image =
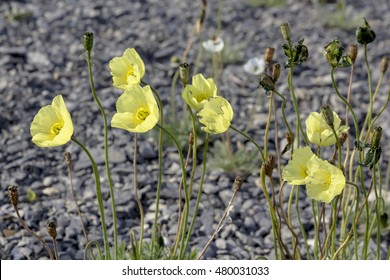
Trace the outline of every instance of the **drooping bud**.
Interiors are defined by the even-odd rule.
[[[270,64],[272,61],[275,50],[275,48],[267,47],[265,53],[265,62],[268,64]]]
[[[180,65],[179,72],[180,78],[184,86],[186,86],[188,84],[190,73],[189,68],[189,64],[185,63],[181,63]]]
[[[19,194],[17,186],[12,185],[8,187],[8,193],[9,199],[12,205],[15,207],[18,205],[19,199]]]
[[[241,176],[237,176],[234,181],[234,192],[238,192],[240,190],[243,183],[243,178]]]
[[[291,40],[291,36],[290,38],[291,35],[289,25],[287,22],[283,22],[285,23],[282,23],[280,27],[281,33],[284,39],[288,42],[292,41]]]
[[[343,51],[344,51],[344,47],[342,46],[341,42],[336,39],[333,40],[333,41],[328,44],[324,47],[324,53],[323,51],[326,60],[329,64],[330,66],[334,67],[338,66],[339,62],[342,57]]]
[[[331,105],[323,105],[320,110],[323,118],[328,125],[332,127],[334,124],[334,118],[333,111],[330,106]]]
[[[389,59],[388,57],[384,57],[381,59],[381,63],[380,65],[382,74],[385,74],[388,68],[389,63]]]
[[[56,239],[57,235],[57,229],[56,231],[57,226],[56,222],[52,220],[51,220],[47,222],[47,224],[46,228],[49,236],[53,238],[54,239]]]
[[[364,44],[368,44],[374,41],[376,37],[376,35],[374,31],[373,31],[368,23],[364,17],[363,19],[363,24],[359,27],[357,28],[356,33],[357,42],[364,45]]]
[[[356,44],[350,44],[348,48],[348,55],[350,58],[352,62],[352,64],[354,64],[356,60],[358,51],[358,45]]]
[[[275,83],[277,82],[280,76],[281,70],[281,65],[278,63],[274,64],[273,63],[272,72],[272,78]]]
[[[94,36],[92,32],[85,32],[83,36],[84,49],[88,52],[91,52],[93,46],[93,42]]]
[[[275,86],[275,82],[274,82],[273,78],[272,78],[268,75],[264,73],[263,73],[259,75],[259,86],[262,86],[266,91],[270,91],[274,90]]]

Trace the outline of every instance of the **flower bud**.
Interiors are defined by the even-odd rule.
[[[261,85],[266,91],[270,91],[274,90],[275,86],[275,82],[274,81],[269,75],[263,73],[259,75],[259,86]]]
[[[358,48],[357,44],[350,44],[348,50],[348,55],[350,58],[352,62],[353,65],[355,63],[358,51]]]
[[[280,76],[281,71],[281,67],[280,64],[276,63],[277,64],[273,64],[272,71],[272,79],[275,81],[273,82],[277,82]]]
[[[332,42],[325,46],[324,50],[323,54],[324,53],[325,58],[329,64],[330,65],[333,67],[337,67],[342,56],[344,49],[344,48],[341,43],[341,42],[336,39],[335,38]]]
[[[356,33],[357,42],[364,45],[364,44],[368,44],[374,41],[376,37],[376,35],[374,31],[371,28],[365,18],[363,18],[363,25],[357,28]]]
[[[288,42],[290,42],[291,38],[290,37],[290,31],[289,24],[287,22],[283,22],[285,23],[282,23],[280,27],[281,33],[284,39]]]
[[[387,57],[383,57],[381,60],[381,65],[380,63],[381,69],[382,74],[385,74],[388,68],[389,62],[389,58]]]
[[[267,47],[265,53],[265,62],[268,64],[272,62],[270,61],[272,61],[275,50],[275,48]]]
[[[328,125],[332,127],[334,124],[334,119],[333,112],[330,106],[331,105],[323,105],[325,106],[321,106],[321,114],[323,118]]]
[[[370,138],[371,147],[374,148],[378,148],[380,147],[380,143],[382,135],[382,129],[379,125],[372,130],[371,129]]]
[[[94,36],[92,32],[85,32],[83,36],[84,49],[88,52],[91,52],[93,45],[93,38]]]
[[[243,183],[243,178],[241,176],[237,176],[234,181],[234,192],[238,192],[240,190]]]
[[[47,227],[47,231],[50,237],[53,237],[51,238],[56,239],[57,235],[57,231],[56,228],[57,226],[55,221],[51,220],[52,221],[48,221],[47,224],[46,229]]]
[[[9,199],[12,205],[15,207],[18,205],[19,198],[19,194],[17,186],[12,185],[8,187],[8,193]]]
[[[347,139],[348,137],[348,133],[344,132],[341,132],[338,137],[339,139],[340,145],[343,145]]]
[[[188,83],[190,74],[189,73],[189,64],[185,63],[181,63],[180,66],[179,70],[180,78],[184,86],[186,86]]]

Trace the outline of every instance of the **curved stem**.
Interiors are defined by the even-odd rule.
[[[87,51],[87,61],[89,78],[93,97],[98,106],[104,121],[104,140],[105,160],[105,164],[108,182],[109,187],[110,191],[111,203],[113,221],[114,241],[114,259],[118,258],[117,257],[118,251],[118,238],[117,219],[116,215],[115,196],[112,179],[111,180],[111,175],[109,163],[108,139],[108,127],[106,114],[103,107],[100,102],[96,93],[93,79],[91,53]]]
[[[109,245],[107,235],[107,230],[106,226],[104,208],[102,195],[100,183],[100,177],[98,169],[94,159],[87,148],[76,138],[72,135],[72,141],[79,145],[81,149],[85,152],[89,159],[91,163],[93,171],[95,178],[95,182],[96,192],[99,208],[101,219],[102,232],[103,232],[104,245],[105,259],[110,259]]]
[[[262,149],[261,148],[249,135],[242,131],[236,128],[232,125],[229,127],[243,136],[247,139],[254,144],[258,151],[260,152],[262,159],[263,163],[265,161],[265,157]]]
[[[176,146],[178,150],[180,159],[180,162],[182,170],[182,175],[183,187],[185,195],[185,210],[184,214],[183,233],[183,237],[184,237],[187,229],[187,225],[189,210],[189,203],[190,198],[189,193],[187,187],[186,172],[183,154],[178,141],[174,135],[173,135],[167,130],[162,126],[160,124],[156,124],[157,127],[169,136]],[[180,257],[181,259],[184,255],[185,251],[184,250],[184,238],[183,238],[180,250]]]

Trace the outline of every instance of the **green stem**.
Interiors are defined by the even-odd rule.
[[[374,101],[373,97],[372,86],[370,69],[368,60],[367,49],[367,44],[364,44],[364,53],[365,61],[367,69],[367,76],[369,91],[369,99],[370,97],[369,106],[369,110],[367,114],[367,123],[369,124],[371,122],[373,110],[373,101]]]
[[[159,124],[156,124],[157,127],[169,136],[176,146],[178,150],[180,159],[180,162],[182,170],[182,175],[183,187],[185,195],[185,205],[183,229],[183,233],[182,234],[184,238],[185,234],[185,233],[187,229],[187,225],[189,210],[189,203],[190,198],[189,193],[187,187],[186,172],[183,154],[179,143],[175,136],[173,135],[167,130]],[[183,237],[182,242],[180,249],[180,258],[181,260],[184,256],[185,252],[184,240],[185,240]]]
[[[137,203],[140,213],[140,236],[139,241],[138,256],[142,256],[143,243],[144,231],[144,212],[141,200],[139,198],[137,184],[137,133],[135,133],[134,138],[134,142],[133,169],[133,178],[134,176],[133,183],[135,199]]]
[[[232,125],[229,127],[243,136],[247,139],[254,144],[258,151],[260,152],[262,159],[263,163],[265,161],[265,157],[262,149],[261,148],[249,135],[242,131],[236,128]]]
[[[207,160],[207,155],[209,139],[209,133],[206,133],[206,138],[204,143],[203,158],[202,171],[197,198],[194,211],[190,225],[188,232],[186,241],[185,245],[185,249],[188,247],[193,229],[197,216],[199,206],[201,197],[202,195],[203,185],[205,177],[206,172]]]
[[[93,79],[91,53],[87,51],[87,61],[89,78],[93,97],[99,108],[103,118],[104,124],[104,140],[105,160],[105,164],[108,182],[110,191],[111,203],[112,212],[113,218],[114,242],[114,259],[118,258],[117,257],[118,251],[118,240],[117,221],[116,212],[115,199],[115,195],[113,185],[111,178],[111,174],[109,164],[108,140],[108,129],[107,118],[104,109],[99,100],[96,92]]]
[[[103,200],[102,195],[100,183],[100,177],[98,169],[94,159],[87,148],[76,138],[72,135],[72,141],[73,141],[85,152],[89,159],[91,163],[93,171],[95,178],[96,193],[98,202],[101,219],[102,233],[103,231],[104,247],[105,259],[110,259],[109,245],[107,235],[107,231],[105,219]]]
[[[161,130],[160,129],[159,136],[158,160],[159,168],[158,181],[157,185],[156,196],[156,205],[155,214],[152,233],[152,238],[151,255],[151,259],[153,256],[154,248],[156,244],[156,235],[158,227],[159,202],[160,201],[162,181],[163,165],[163,153],[162,155],[163,147],[163,131]],[[145,85],[149,85],[157,100],[157,101],[159,108],[159,125],[163,127],[163,105],[160,97],[156,90],[151,86],[147,83],[141,80],[141,84]]]

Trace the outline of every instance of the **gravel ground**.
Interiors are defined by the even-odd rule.
[[[62,154],[69,150],[74,160],[74,184],[91,239],[101,239],[98,210],[95,197],[93,176],[88,159],[75,144],[49,149],[37,148],[31,141],[29,127],[33,117],[42,106],[49,104],[54,96],[61,93],[65,99],[75,126],[75,135],[90,148],[101,170],[103,189],[107,216],[110,212],[109,195],[104,170],[102,121],[90,91],[82,41],[83,31],[91,31],[95,34],[94,57],[94,72],[96,89],[109,117],[113,115],[120,91],[112,87],[108,64],[110,59],[121,54],[128,47],[135,47],[146,64],[145,80],[155,87],[162,97],[165,111],[169,113],[171,78],[177,66],[171,58],[181,56],[198,13],[200,1],[122,0],[58,0],[3,0],[0,4],[0,134],[0,187],[0,259],[46,259],[46,254],[35,238],[21,228],[7,198],[7,187],[12,184],[20,186],[20,212],[31,228],[49,240],[45,231],[46,220],[57,219],[60,259],[82,259],[85,242],[75,207],[68,190],[68,177]],[[303,119],[312,111],[317,111],[322,104],[330,103],[337,112],[344,112],[343,106],[333,93],[329,73],[329,68],[322,55],[322,48],[336,36],[345,46],[355,41],[355,29],[364,15],[378,36],[375,43],[369,45],[369,57],[375,86],[380,74],[379,62],[382,57],[389,54],[390,40],[390,18],[386,16],[390,10],[390,3],[386,0],[364,1],[348,1],[343,28],[334,27],[336,10],[335,3],[319,6],[309,1],[291,1],[285,6],[267,8],[249,5],[250,1],[224,0],[222,11],[222,34],[227,50],[220,90],[231,103],[235,112],[233,123],[236,127],[244,128],[250,118],[249,112],[255,110],[256,116],[248,133],[255,139],[262,139],[268,110],[267,99],[263,96],[258,97],[257,78],[244,73],[242,65],[251,57],[263,55],[266,47],[276,47],[274,60],[284,64],[285,58],[280,47],[283,41],[279,31],[280,24],[285,21],[290,23],[294,42],[303,37],[310,53],[308,61],[295,69],[294,81]],[[246,174],[243,187],[235,201],[231,225],[221,232],[206,254],[206,259],[253,259],[259,257],[274,258],[273,242],[266,201],[258,186],[258,170]],[[132,136],[124,131],[112,129],[110,135],[112,177],[115,187],[120,239],[129,244],[129,229],[138,229],[138,212],[132,191]],[[232,194],[234,175],[215,168],[208,171],[198,218],[191,245],[200,249],[208,240]],[[150,236],[155,206],[155,192],[158,170],[155,134],[149,133],[141,136],[139,143],[138,185],[146,216],[146,237]],[[177,190],[181,173],[177,153],[173,147],[164,149],[164,181],[160,209],[160,219],[166,244],[172,244],[177,217]],[[368,90],[362,50],[358,56],[352,104],[359,120],[363,120],[368,100]],[[217,28],[218,1],[209,1],[203,32],[188,55],[188,63],[194,63],[199,42],[212,36]],[[300,203],[303,224],[311,239],[313,233],[310,203],[303,192]],[[288,98],[287,113],[291,122],[295,119],[286,81],[287,71],[283,70],[277,89]],[[349,70],[336,70],[336,77],[341,90],[345,92],[348,82]],[[390,131],[387,121],[390,115],[387,109],[378,123],[384,127],[384,143],[388,143]],[[201,60],[200,71],[207,76],[211,75],[210,61],[206,55]],[[232,140],[235,145],[239,142],[252,151],[252,145],[232,133]],[[376,108],[385,102],[386,84],[379,93]],[[26,195],[29,188],[38,196],[34,202],[28,203]],[[385,253],[390,243],[388,237],[384,236],[382,247]],[[178,92],[175,100],[180,108],[183,102]],[[383,162],[388,162],[388,149],[384,149]],[[111,220],[108,216],[110,237],[112,235]],[[275,147],[271,140],[270,149]]]

